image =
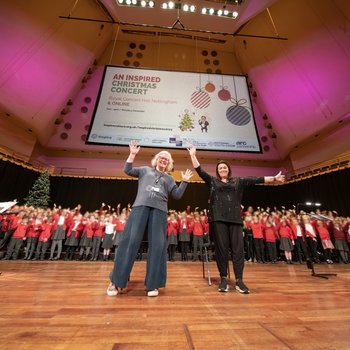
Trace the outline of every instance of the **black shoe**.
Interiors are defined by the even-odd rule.
[[[236,290],[243,294],[249,294],[250,292],[246,285],[245,285],[241,279],[237,279],[236,282],[236,287],[235,285]]]
[[[221,277],[221,280],[218,288],[219,292],[227,292],[229,291],[229,287],[227,283],[227,277]]]

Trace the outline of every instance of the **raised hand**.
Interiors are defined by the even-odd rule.
[[[129,142],[130,154],[135,155],[139,152],[140,148],[135,140],[131,140],[130,144]]]
[[[187,149],[190,155],[191,156],[195,156],[196,154],[196,148],[192,145],[190,145]]]
[[[193,175],[193,174],[191,170],[187,169],[184,174],[184,172],[181,172],[182,178],[183,181],[187,182]]]
[[[282,183],[286,182],[285,181],[285,175],[283,175],[281,171],[275,176],[275,181]]]

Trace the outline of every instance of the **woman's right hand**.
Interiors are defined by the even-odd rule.
[[[140,148],[135,140],[131,140],[130,144],[129,142],[130,154],[135,155],[139,152]]]

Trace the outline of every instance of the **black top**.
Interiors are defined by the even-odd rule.
[[[243,224],[241,212],[241,204],[244,188],[247,186],[264,183],[264,177],[259,177],[241,178],[239,177],[230,179],[227,183],[223,182],[217,178],[209,175],[200,166],[195,169],[200,177],[204,180],[206,184],[210,186],[210,193],[209,206],[208,221],[211,222],[217,221],[228,222],[239,224]]]

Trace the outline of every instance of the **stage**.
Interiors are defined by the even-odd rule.
[[[145,261],[136,262],[131,277],[127,292],[114,297],[106,296],[109,275],[113,262],[19,261],[0,261],[0,330],[0,349],[82,349],[107,349],[154,350],[169,349],[174,350],[211,349],[350,349],[350,266],[341,264],[327,265],[314,265],[318,273],[337,273],[336,277],[325,279],[313,277],[305,265],[265,264],[245,263],[245,281],[252,293],[243,296],[231,287],[230,293],[218,293],[217,288],[219,278],[214,261],[210,263],[213,286],[208,286],[207,280],[202,277],[202,262],[168,262],[168,283],[157,298],[148,298],[144,289]],[[231,266],[231,281],[234,280]]]

